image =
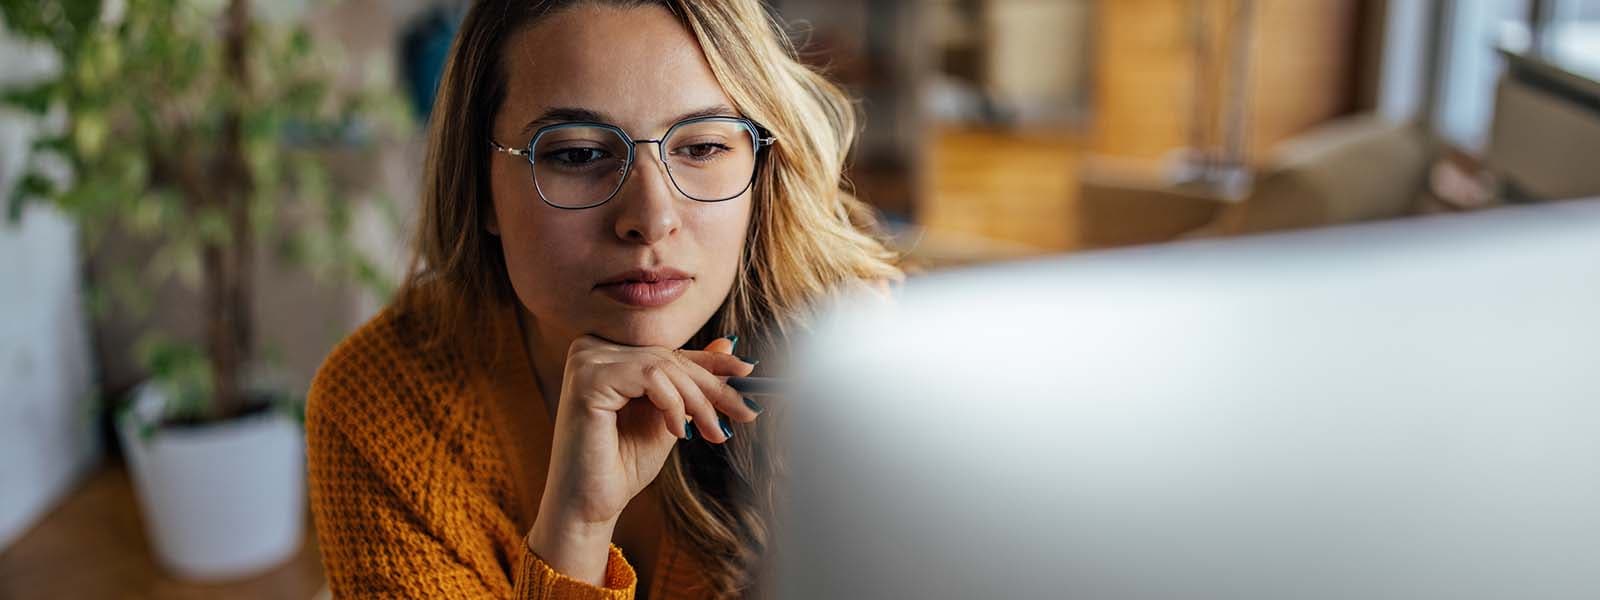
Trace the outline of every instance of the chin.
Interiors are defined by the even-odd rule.
[[[633,346],[651,346],[671,348],[681,348],[705,323],[690,323],[688,318],[673,313],[677,311],[649,311],[647,312],[632,312],[609,319],[594,329],[594,334],[615,343]]]

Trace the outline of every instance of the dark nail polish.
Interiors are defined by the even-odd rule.
[[[758,414],[764,411],[764,409],[760,404],[748,397],[743,397],[744,404],[750,409]]]
[[[735,433],[733,431],[727,423],[725,419],[719,418],[719,425],[721,430],[727,439],[731,439]]]
[[[686,420],[685,423],[685,434],[683,438],[686,441],[692,441],[695,437],[696,434],[693,422]]]
[[[737,334],[730,334],[724,339],[728,339],[731,342],[729,350],[730,353],[736,348],[740,339]]]
[[[753,366],[759,365],[760,361],[758,359],[754,359],[745,357],[736,356],[740,361],[744,362]]]

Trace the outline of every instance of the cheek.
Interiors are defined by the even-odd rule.
[[[725,254],[727,250],[740,248],[745,241],[750,219],[751,209],[748,203],[735,200],[720,204],[704,206],[686,223],[694,233],[695,238],[702,252],[716,252],[715,256],[708,254],[708,258]]]
[[[733,271],[737,268],[741,254],[746,244],[752,208],[748,200],[735,200],[720,204],[704,206],[686,223],[699,247],[696,249],[703,267],[714,270],[731,281]]]
[[[517,296],[524,308],[538,317],[574,326],[584,321],[593,268],[583,259],[592,255],[588,242],[573,224],[555,226],[552,220],[534,217],[511,221],[503,225],[501,246],[506,258],[507,275]]]
[[[510,280],[519,297],[527,308],[536,312],[557,310],[569,301],[561,296],[573,287],[573,283],[588,276],[581,263],[582,257],[592,254],[593,235],[596,225],[582,215],[555,212],[544,205],[529,191],[530,184],[520,180],[508,181],[518,174],[507,169],[493,174],[496,222]]]
[[[512,270],[512,277],[532,278],[553,283],[570,281],[588,275],[584,270],[584,258],[594,254],[592,228],[587,221],[566,215],[561,219],[553,219],[537,210],[529,210],[520,212],[517,219],[510,220],[502,226],[502,246],[507,255],[508,268]]]

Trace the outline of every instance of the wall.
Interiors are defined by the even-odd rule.
[[[73,223],[51,208],[36,205],[25,211],[14,225],[0,216],[0,550],[12,543],[78,481],[79,477],[99,457],[87,333],[79,289],[76,231]],[[33,158],[28,151],[42,124],[37,118],[9,109],[0,109],[0,199],[8,198],[21,172]],[[11,38],[0,24],[0,87],[23,84],[58,71],[60,63],[48,49]]]
[[[0,531],[0,549],[10,544],[72,487],[99,455],[86,326],[81,308],[77,271],[76,227],[53,209],[37,206],[26,211],[18,227],[0,224],[0,275],[0,458]],[[15,126],[0,123],[0,129]]]

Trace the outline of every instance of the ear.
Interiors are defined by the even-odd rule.
[[[500,233],[496,216],[492,210],[486,216],[484,225],[484,229],[494,236],[499,237]]]

